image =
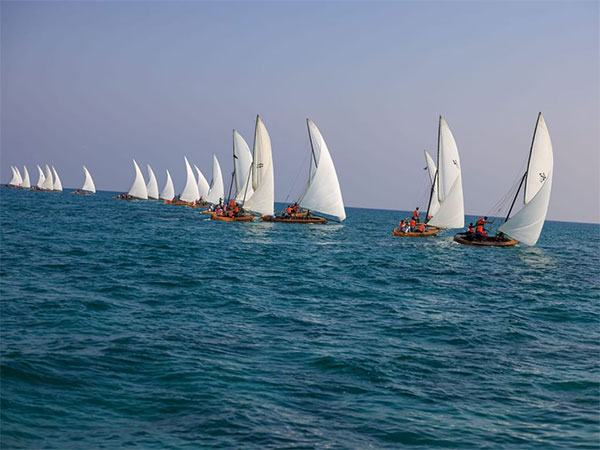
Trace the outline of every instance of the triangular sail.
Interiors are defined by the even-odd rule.
[[[174,199],[175,195],[174,187],[172,179],[170,174],[168,170],[166,170],[167,178],[165,186],[163,190],[160,195],[160,199],[171,201]]]
[[[39,189],[42,189],[44,185],[45,181],[45,176],[40,166],[38,165],[37,164],[38,174],[38,181],[36,185]]]
[[[17,186],[22,187],[23,181],[23,179],[19,170],[17,166],[14,166],[17,177]]]
[[[191,167],[186,157],[184,156],[185,163],[186,167],[186,183],[183,191],[180,196],[180,200],[185,202],[192,203],[199,200],[200,196],[198,191],[198,187],[197,182]]]
[[[197,182],[199,194],[199,198],[205,200],[206,200],[207,197],[210,190],[210,186],[208,182],[203,174],[197,166],[198,165],[194,165],[194,167],[197,173]]]
[[[254,192],[251,198],[246,198],[243,205],[245,209],[262,215],[274,215],[274,179],[272,155],[270,138],[266,128],[260,116],[257,116],[256,122],[253,153],[253,160],[251,168],[252,188]]]
[[[239,133],[235,130],[233,130],[233,144],[234,166],[234,172],[236,192],[235,198],[236,202],[242,202],[246,199],[249,199],[253,193],[250,176],[252,163],[252,154],[247,143]]]
[[[436,177],[437,179],[437,169],[435,163],[429,153],[425,150],[424,152],[432,190],[431,195],[431,200],[429,205],[428,214],[433,217],[438,211],[440,206],[438,199]]]
[[[52,165],[53,176],[54,174],[54,179],[53,190],[58,191],[62,191],[63,189],[61,181],[55,168]]]
[[[309,180],[305,191],[299,203],[299,206],[306,209],[335,217],[342,222],[346,217],[345,209],[337,175],[334,164],[326,144],[320,132],[315,124],[308,118],[307,122],[312,150]]]
[[[26,166],[24,164],[23,169],[23,181],[21,185],[24,189],[25,188],[29,189],[31,186],[30,181],[30,177]]]
[[[205,200],[210,203],[217,204],[221,201],[224,201],[224,184],[221,169],[217,157],[213,153],[213,178],[211,183],[210,190]]]
[[[147,190],[148,198],[156,201],[159,197],[158,184],[154,173],[150,165],[148,163],[147,165],[149,180],[147,184]]]
[[[133,160],[134,167],[135,171],[135,178],[133,183],[128,193],[129,196],[139,199],[148,200],[147,190],[143,175],[140,169],[135,160]]]
[[[464,227],[464,207],[461,168],[460,160],[456,142],[450,129],[441,115],[439,120],[438,141],[438,173],[436,181],[437,197],[440,205],[438,210],[428,223],[430,225],[447,229]]]
[[[84,183],[81,190],[93,193],[97,192],[96,191],[95,185],[91,176],[91,175],[88,170],[85,166],[83,166],[83,170],[85,175],[85,178]]]
[[[19,175],[18,175],[15,167],[13,166],[11,166],[12,175],[11,179],[8,184],[8,185],[13,186],[19,186]]]
[[[54,188],[54,183],[53,178],[50,167],[46,164],[45,167],[45,179],[43,184],[43,188],[47,190],[53,190]]]
[[[498,228],[499,231],[513,238],[526,245],[536,245],[542,230],[547,212],[550,197],[553,174],[553,149],[547,126],[541,113],[539,113],[532,143],[526,174],[523,207],[517,213]]]

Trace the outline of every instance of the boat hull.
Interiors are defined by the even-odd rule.
[[[266,222],[294,223],[313,224],[324,224],[328,222],[328,220],[324,218],[320,217],[309,216],[291,217],[287,218],[270,216],[262,216],[261,219]]]
[[[228,216],[219,216],[213,213],[210,218],[211,220],[215,220],[227,222],[248,222],[253,220],[255,216],[253,215],[246,215],[230,217]]]
[[[465,233],[459,233],[454,236],[454,241],[458,243],[463,245],[478,246],[484,246],[505,247],[514,246],[518,244],[518,240],[507,238],[499,238],[496,236],[491,236],[483,238],[474,236],[469,236]]]
[[[420,238],[436,236],[438,234],[439,230],[440,229],[434,228],[426,229],[422,232],[409,232],[405,233],[396,228],[396,229],[393,230],[393,236],[408,237],[418,237]]]

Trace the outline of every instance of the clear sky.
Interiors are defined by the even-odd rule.
[[[554,144],[555,172],[548,219],[600,222],[600,87],[599,2],[284,2],[1,2],[1,179],[4,184],[10,179],[10,166],[27,164],[34,183],[37,179],[35,163],[55,165],[66,187],[80,187],[83,181],[82,163],[90,169],[98,189],[127,191],[133,179],[132,156],[144,167],[151,164],[163,189],[166,167],[171,171],[178,193],[185,183],[183,155],[197,164],[210,181],[213,151],[221,161],[227,187],[232,166],[232,128],[237,129],[252,146],[255,116],[260,113],[271,135],[275,168],[276,200],[293,199],[305,181],[310,147],[305,120],[308,116],[320,127],[336,165],[346,205],[407,210],[418,204],[426,208],[427,186],[423,149],[436,153],[438,114],[444,115],[457,140],[462,162],[466,213],[485,214],[506,194],[524,170],[538,110],[543,112]]]

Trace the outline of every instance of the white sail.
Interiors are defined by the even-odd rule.
[[[148,198],[147,190],[146,185],[144,181],[143,175],[140,169],[135,160],[133,160],[134,167],[135,171],[135,178],[133,183],[128,193],[129,196],[139,199],[147,200]]]
[[[252,163],[252,154],[248,145],[241,135],[235,130],[233,132],[233,144],[234,166],[236,193],[235,200],[240,203],[252,196],[253,192],[251,180],[250,176]]]
[[[31,187],[29,174],[26,166],[24,164],[23,169],[23,180],[21,186],[24,188],[28,189]]]
[[[191,167],[186,157],[184,156],[186,167],[186,171],[187,177],[185,186],[183,191],[180,196],[180,200],[185,202],[192,203],[198,200],[200,197],[198,190],[198,186]]]
[[[210,188],[210,186],[208,182],[203,174],[197,166],[198,165],[194,165],[194,167],[197,173],[197,182],[199,194],[199,198],[205,200],[208,195]]]
[[[90,193],[95,193],[96,191],[95,185],[91,176],[91,175],[88,170],[85,166],[83,166],[83,170],[85,175],[85,178],[84,183],[81,189],[83,191],[92,192]]]
[[[346,217],[344,205],[337,175],[334,164],[326,144],[320,132],[317,127],[311,120],[307,119],[308,127],[312,149],[309,178],[307,187],[299,203],[300,207],[313,211],[336,217],[339,221],[343,221]]]
[[[23,179],[17,166],[14,167],[17,177],[17,186],[22,187],[23,181]]]
[[[224,184],[221,169],[217,157],[213,153],[213,176],[209,192],[205,200],[210,203],[217,204],[221,201],[225,201],[224,194]]]
[[[50,167],[46,164],[45,169],[45,180],[43,184],[43,189],[49,190],[53,190],[54,189],[54,185],[53,178]]]
[[[244,208],[250,211],[264,215],[274,215],[274,179],[272,155],[270,138],[266,128],[259,115],[257,117],[256,122],[253,153],[253,160],[251,168],[252,176],[252,188],[254,192],[252,196],[244,201]]]
[[[437,169],[433,160],[429,153],[425,150],[424,152],[429,176],[432,187],[431,200],[429,206],[429,210],[428,214],[431,216],[435,215],[439,209],[440,205],[439,203],[437,191],[436,176]]]
[[[53,176],[54,174],[54,179],[53,190],[58,191],[62,191],[63,189],[61,181],[55,168],[52,165]]]
[[[166,170],[167,176],[167,178],[165,186],[163,190],[160,195],[160,199],[171,201],[174,199],[175,195],[174,187],[172,179],[170,174],[168,170]]]
[[[37,164],[38,174],[39,172],[38,181],[36,185],[39,189],[42,189],[44,185],[45,181],[45,176],[40,166],[38,165]]]
[[[148,163],[147,165],[149,180],[147,186],[147,194],[149,199],[157,200],[159,197],[158,184],[154,173],[152,169]]]
[[[543,116],[539,113],[534,134],[526,175],[523,207],[517,213],[498,228],[498,230],[526,245],[536,245],[542,230],[547,212],[550,197],[553,174],[553,152],[551,140]]]
[[[437,196],[440,206],[436,213],[428,223],[430,225],[447,229],[464,227],[464,207],[461,168],[460,160],[457,145],[451,131],[444,119],[440,116],[439,122],[438,155],[438,174],[436,182]]]
[[[12,175],[11,179],[8,184],[8,185],[13,186],[19,186],[19,175],[18,175],[15,167],[13,166],[11,166]]]

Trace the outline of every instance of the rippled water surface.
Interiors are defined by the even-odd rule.
[[[197,210],[151,202],[121,202],[102,192],[92,197],[1,189],[1,448],[92,448],[136,445],[141,448],[180,447],[270,447],[395,448],[403,446],[482,448],[598,448],[600,390],[600,226],[549,222],[535,248],[473,248],[452,243],[451,232],[432,239],[393,238],[390,233],[400,216],[397,212],[349,208],[345,224],[312,225],[211,222]]]

